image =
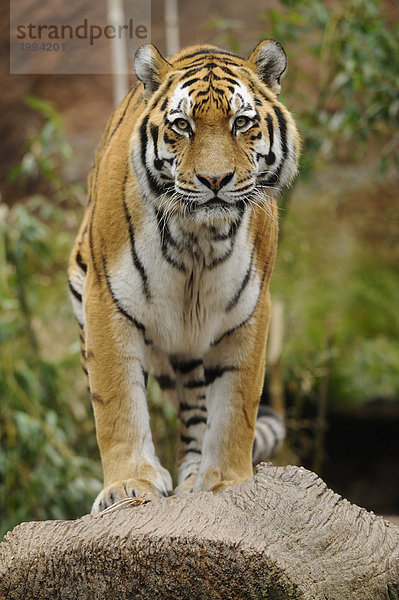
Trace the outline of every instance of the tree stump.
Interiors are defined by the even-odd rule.
[[[74,521],[51,521],[23,523],[7,534],[0,548],[0,600],[62,599],[85,600],[93,599],[132,600],[260,599],[389,600],[399,599],[399,528],[340,497],[312,472],[293,466],[282,468],[262,463],[254,477],[219,494],[203,493],[170,497],[135,507],[123,505],[103,514],[85,516]]]

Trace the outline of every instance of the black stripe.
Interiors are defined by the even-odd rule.
[[[154,148],[154,152],[156,156],[157,158],[158,156],[158,150],[157,146],[158,142],[158,133],[159,129],[158,126],[157,126],[152,123],[150,125],[150,132],[153,140]]]
[[[183,374],[186,374],[190,372],[203,364],[203,360],[201,359],[195,359],[185,362],[181,362],[176,360],[172,360],[172,365],[175,370],[178,371]]]
[[[206,62],[203,68],[211,69],[215,68],[220,67],[222,63],[210,62]]]
[[[141,278],[142,283],[143,292],[148,302],[152,299],[152,295],[149,287],[148,278],[147,274],[143,265],[141,261],[136,252],[135,245],[133,227],[131,216],[128,210],[125,199],[125,195],[123,192],[123,203],[125,214],[126,219],[128,223],[129,237],[130,241],[131,253],[133,262]],[[125,190],[125,186],[127,175],[125,177],[124,188]]]
[[[237,79],[230,79],[231,76],[232,77],[235,78],[237,77],[236,73],[235,73],[229,68],[224,64],[217,64],[219,65],[215,65],[215,67],[218,67],[222,72],[227,74],[230,77],[222,78],[236,85],[238,83]]]
[[[179,251],[179,248],[176,242],[171,235],[169,228],[167,224],[164,220],[164,212],[158,209],[155,209],[155,212],[157,220],[158,228],[161,240],[161,251],[164,259],[177,269],[182,271],[186,271],[186,267],[182,262],[178,262],[171,257],[168,253],[168,244],[175,248]]]
[[[76,299],[80,302],[82,302],[82,295],[74,288],[69,280],[68,281],[68,285],[71,292]]]
[[[196,77],[189,79],[182,84],[181,87],[182,89],[187,87],[199,81],[201,81],[201,78],[197,77]]]
[[[213,90],[212,86],[210,86],[210,87],[204,90],[203,90],[196,92],[196,99],[198,100],[199,97],[205,96],[209,96],[210,92],[211,94],[211,89]],[[195,91],[194,89],[193,91]]]
[[[192,68],[188,68],[183,74],[180,79],[180,82],[185,80],[185,79],[189,78],[204,70],[204,65],[200,65],[202,66],[196,66]]]
[[[186,449],[185,450],[185,451],[187,454],[190,453],[202,454],[202,451],[200,449],[192,448],[188,448]]]
[[[231,372],[236,370],[237,368],[234,366],[229,366],[223,367],[218,366],[211,368],[207,368],[205,369],[205,373],[206,385],[209,385],[213,383],[217,378],[221,377],[227,372]]]
[[[185,435],[181,433],[180,436],[180,440],[184,443],[188,445],[189,444],[192,442],[196,442],[197,441],[195,438],[188,436]]]
[[[200,424],[206,424],[207,422],[207,418],[206,416],[198,415],[194,415],[191,417],[186,421],[183,421],[184,425],[188,428]]]
[[[179,191],[184,191],[189,193],[190,194],[195,194],[199,195],[202,193],[197,190],[189,188],[184,186],[179,183]],[[183,198],[182,199],[183,201],[187,201],[187,199]]]
[[[163,138],[165,143],[174,146],[176,144],[175,139],[174,141],[172,137],[171,139],[165,131]]]
[[[207,384],[206,383],[205,379],[201,379],[199,380],[193,380],[189,381],[184,384],[184,388],[191,389],[193,389],[203,387]]]
[[[220,343],[224,338],[231,335],[236,331],[243,326],[249,321],[256,309],[258,301],[260,296],[260,291],[257,300],[253,309],[246,319],[245,319],[240,323],[236,326],[228,330],[221,335],[218,339],[211,343],[211,346],[214,347]],[[261,287],[260,290],[261,292]]]
[[[228,330],[219,337],[218,339],[211,343],[211,347],[213,347],[220,343],[224,338],[232,334],[247,323],[250,319],[254,313],[258,304],[262,291],[265,279],[270,267],[269,256],[265,262],[265,264],[257,298],[254,306],[248,317],[236,326]]]
[[[124,309],[115,295],[113,291],[107,270],[106,260],[104,255],[102,256],[103,268],[105,277],[108,289],[110,293],[112,299],[118,311],[130,321],[139,330],[143,333],[145,343],[148,345],[152,343],[151,341],[146,338],[145,332],[145,326],[134,317],[131,315]]]
[[[148,371],[146,371],[143,367],[142,371],[143,375],[144,383],[145,388],[147,388],[148,380]]]
[[[232,56],[238,58],[241,60],[243,59],[236,54],[228,51],[220,50],[216,48],[208,49],[204,48],[197,51],[191,54],[181,56],[180,59],[181,61],[205,54],[206,55],[210,55],[214,54],[228,56]],[[239,66],[241,65],[236,65]]]
[[[165,375],[161,374],[163,375],[154,376],[159,385],[162,390],[167,390],[174,389],[175,387],[175,380],[168,376],[169,375]]]
[[[280,128],[280,132],[281,140],[282,147],[283,157],[286,158],[288,152],[287,141],[287,128],[285,119],[281,110],[278,105],[273,105],[273,109],[277,117]]]
[[[270,453],[271,451],[272,453],[277,446],[279,442],[279,436],[276,430],[273,426],[273,424],[269,422],[267,425],[269,430],[272,435],[272,438],[274,438],[274,441],[270,449]],[[264,428],[266,424],[264,423],[263,422],[263,427],[260,427],[258,431],[261,436],[264,440],[267,440],[267,434],[265,437],[264,433],[265,434]]]
[[[265,404],[260,403],[258,407],[257,418],[257,419],[261,419],[262,417],[266,417],[269,419],[273,419],[279,422],[280,423],[282,423],[282,420],[278,414],[269,406]]]
[[[287,130],[286,123],[285,119],[281,110],[277,105],[273,105],[273,109],[276,115],[278,122],[280,130],[281,147],[282,151],[283,157],[276,171],[270,175],[267,179],[259,181],[264,186],[273,185],[277,183],[284,165],[284,160],[288,156],[287,135]],[[271,160],[274,156],[275,157],[273,152],[269,153],[269,157],[265,157],[268,164],[268,158]]]
[[[95,393],[92,393],[91,396],[92,401],[99,403],[99,404],[103,404],[104,402],[104,401],[100,395]]]
[[[251,135],[250,139],[252,140],[250,141],[256,141],[254,140],[261,139],[262,137],[262,132],[260,131],[256,134]],[[255,128],[255,125],[254,126]]]
[[[253,183],[250,183],[240,188],[236,187],[234,191],[235,193],[238,192],[241,194],[243,192],[249,189],[253,188]]]
[[[221,78],[218,79],[220,79],[224,82],[226,82],[230,83],[234,86],[237,86],[238,82],[237,80],[233,79],[230,77],[225,77]]]
[[[206,69],[207,65],[207,60],[210,58],[206,56],[202,56],[190,62],[191,63],[181,70],[186,70],[193,69],[197,67],[201,67],[201,69]],[[213,58],[220,63],[216,66],[225,65],[229,65],[235,67],[243,67],[235,62],[231,61],[227,59],[222,59],[219,57],[214,56]],[[214,71],[212,71],[212,75],[215,76]],[[203,78],[207,81],[208,79]]]
[[[226,307],[227,312],[231,311],[237,304],[239,300],[249,281],[252,269],[254,249],[253,249],[250,261],[250,263],[244,278],[239,288],[234,296],[230,301]]]
[[[97,277],[98,282],[101,282],[100,274],[98,266],[96,260],[94,252],[93,230],[94,212],[95,214],[96,204],[96,199],[95,199],[90,220],[89,231],[89,242],[90,252],[92,260],[92,264]]]
[[[149,121],[149,115],[147,115],[143,120],[140,126],[140,130],[141,152],[141,160],[144,167],[146,167],[146,150],[148,141],[148,137],[146,129],[148,121]]]
[[[207,412],[207,409],[205,405],[194,405],[183,402],[179,403],[179,408],[180,412],[185,412],[193,410],[197,410],[205,412]]]
[[[216,259],[211,263],[205,267],[210,270],[225,261],[231,254],[234,248],[234,238],[238,230],[241,225],[246,206],[244,201],[238,200],[235,204],[235,208],[237,208],[239,212],[239,215],[236,221],[231,224],[227,237],[231,239],[231,245],[225,254],[220,257]],[[224,236],[219,236],[217,235],[212,237],[212,240],[217,241],[221,241],[228,238]]]
[[[87,264],[85,263],[84,262],[80,253],[80,251],[78,251],[76,255],[76,260],[81,269],[86,273],[87,271]]]
[[[266,427],[267,431],[265,429],[265,424],[261,428],[260,426],[256,427],[256,431],[255,435],[257,436],[259,442],[260,450],[258,447],[258,452],[261,452],[263,454],[267,453],[267,455],[271,455],[278,443],[278,438],[275,432],[271,427]],[[269,432],[272,439],[269,439]]]
[[[147,108],[150,114],[155,109],[160,102],[164,100],[172,84],[174,83],[175,79],[171,77],[161,84],[158,89],[151,98],[151,101]]]
[[[212,86],[212,92],[216,94],[224,97],[225,95],[225,90],[223,89],[217,88]],[[199,92],[198,95],[200,94]]]
[[[143,119],[143,120],[140,126],[140,132],[141,154],[141,159],[143,167],[146,173],[148,183],[151,190],[157,196],[163,193],[167,188],[165,184],[160,185],[156,180],[152,173],[148,168],[146,162],[146,151],[148,143],[147,125],[149,120],[149,114]]]
[[[230,257],[233,251],[234,247],[234,242],[235,241],[231,240],[230,248],[221,256],[217,258],[216,258],[210,263],[205,265],[208,270],[211,270],[225,261]]]
[[[255,94],[257,93],[261,95],[267,102],[272,103],[276,100],[275,99],[271,97],[268,93],[261,89],[256,85],[252,84],[250,84],[250,88],[253,93]],[[253,73],[247,71],[251,78],[252,75],[253,77]]]
[[[155,159],[154,160],[154,165],[157,170],[162,170],[164,161],[163,160],[159,158],[158,147],[158,135],[159,129],[156,125],[152,124],[150,126],[150,131],[153,141]]]
[[[216,228],[213,226],[210,227],[211,236],[211,240],[214,241],[225,241],[235,235],[241,223],[242,218],[240,217],[237,221],[233,222],[229,227],[229,230],[227,234],[219,234]]]
[[[269,149],[269,154],[272,149],[273,144],[274,140],[274,136],[273,123],[271,115],[268,113],[266,117],[268,133],[269,135],[270,146]]]

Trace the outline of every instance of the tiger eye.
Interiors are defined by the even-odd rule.
[[[177,125],[179,129],[184,130],[186,130],[189,126],[189,124],[187,120],[183,119],[178,119],[176,122]]]
[[[236,118],[235,122],[235,126],[239,128],[241,128],[245,126],[248,122],[248,118],[244,116],[240,116]]]

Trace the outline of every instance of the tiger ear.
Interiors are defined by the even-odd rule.
[[[280,78],[286,69],[287,61],[286,54],[282,46],[278,41],[272,39],[268,39],[259,43],[255,48],[248,60],[249,66],[272,91],[278,95],[281,89],[280,82]]]
[[[147,45],[142,45],[136,50],[134,58],[134,67],[135,73],[139,80],[144,84],[146,95],[149,96],[156,91],[162,82],[166,75],[172,68],[170,64],[163,58],[155,46],[149,44]]]

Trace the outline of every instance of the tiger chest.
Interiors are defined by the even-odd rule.
[[[211,241],[209,236],[198,239],[192,238],[183,244],[174,230],[174,242],[167,244],[150,223],[135,239],[134,252],[130,243],[123,247],[111,273],[112,285],[121,303],[145,328],[146,336],[157,349],[168,354],[181,354],[195,356],[204,355],[218,337],[247,318],[256,304],[260,287],[260,279],[254,265],[254,250],[249,240],[248,229],[244,223],[232,241],[222,235]]]

